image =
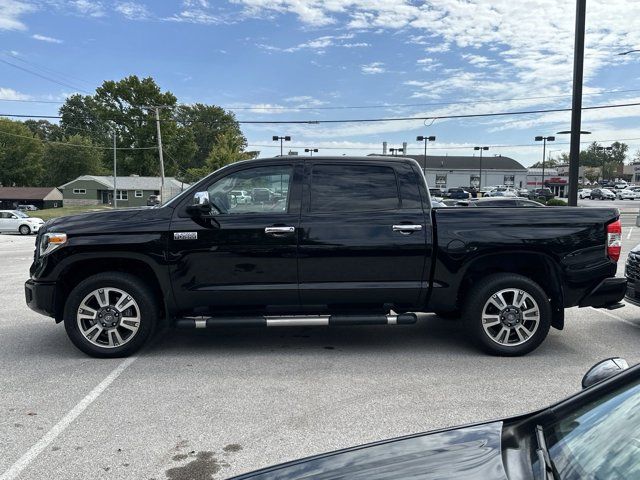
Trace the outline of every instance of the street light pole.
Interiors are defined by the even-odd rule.
[[[543,141],[543,145],[542,166],[542,182],[541,188],[544,188],[545,168],[546,146],[546,141],[551,141],[549,142],[555,141],[555,136],[536,136],[534,141]]]
[[[116,131],[114,127],[113,134],[113,191],[113,209],[117,208],[117,158],[116,135]]]
[[[283,156],[283,141],[291,141],[291,136],[273,136],[272,139],[274,141],[280,141],[280,149],[281,151],[280,156]]]
[[[313,156],[313,153],[316,152],[316,153],[318,152],[318,148],[309,147],[304,149],[304,150],[306,153],[310,153],[310,156]]]
[[[489,150],[489,146],[475,146],[474,149],[475,150],[480,152],[479,173],[478,193],[480,191],[482,184],[482,152],[485,151]]]
[[[580,140],[582,99],[584,55],[585,32],[586,10],[586,0],[576,0],[576,15],[575,32],[573,86],[572,101],[571,129],[570,150],[569,175],[569,193],[568,204],[571,206],[577,206],[577,193],[579,170]]]
[[[416,139],[419,142],[424,142],[424,155],[423,170],[426,170],[427,166],[427,143],[430,141],[435,141],[437,137],[433,136],[417,136]]]
[[[596,151],[600,151],[603,152],[602,171],[602,181],[604,185],[605,177],[605,168],[607,157],[608,156],[606,152],[614,150],[612,146],[605,147],[603,146],[596,146]]]

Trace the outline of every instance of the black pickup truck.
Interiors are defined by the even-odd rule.
[[[620,250],[620,222],[615,208],[431,208],[428,189],[419,165],[412,159],[400,157],[282,157],[234,163],[218,170],[162,206],[82,214],[48,221],[40,230],[25,292],[28,306],[63,323],[72,342],[89,355],[107,358],[128,355],[140,348],[160,324],[185,328],[208,328],[218,326],[264,326],[410,324],[417,322],[416,311],[462,318],[470,338],[490,353],[509,356],[526,354],[541,344],[552,326],[562,330],[566,306],[617,308],[626,291],[625,278],[614,278]]]

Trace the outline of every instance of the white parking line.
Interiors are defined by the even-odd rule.
[[[77,404],[54,426],[20,458],[0,476],[0,480],[13,480],[52,442],[80,415],[105,391],[107,387],[121,375],[125,369],[131,365],[138,357],[134,356],[126,359],[122,362],[99,384],[86,396]]]
[[[630,227],[630,229],[627,236],[627,239],[630,239],[632,232],[634,227]]]
[[[640,324],[631,321],[614,314],[609,311],[602,309],[597,309],[590,307],[594,310],[598,312],[606,315],[612,318],[637,328],[640,328]]]

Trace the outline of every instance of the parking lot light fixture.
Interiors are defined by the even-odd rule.
[[[307,153],[310,153],[310,156],[313,156],[314,151],[316,154],[319,151],[318,148],[308,147],[310,148],[306,148],[303,150]]]
[[[605,177],[605,171],[606,161],[608,156],[606,152],[612,151],[614,147],[610,146],[596,146],[596,151],[603,152],[602,171],[602,182],[604,185]]]
[[[555,136],[536,136],[534,141],[542,141],[543,143],[542,167],[542,173],[541,188],[544,188],[545,166],[546,148],[546,142],[548,141],[550,142],[555,141]]]
[[[489,150],[489,146],[475,146],[474,149],[476,151],[480,151],[479,176],[478,190],[479,192],[482,186],[482,152],[485,151]]]
[[[427,161],[427,143],[430,141],[435,141],[437,137],[433,136],[421,136],[421,135],[416,137],[417,142],[424,142],[424,155],[423,170],[426,170],[427,164],[426,159]]]
[[[402,148],[390,148],[389,151],[391,152],[392,156],[396,156],[398,154],[404,154],[404,149]]]
[[[280,156],[283,156],[283,141],[291,141],[291,136],[273,136],[272,139],[274,141],[280,141],[280,147],[281,153],[280,151]]]

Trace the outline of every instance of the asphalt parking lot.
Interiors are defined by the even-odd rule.
[[[29,310],[24,303],[23,285],[32,258],[34,237],[0,234],[0,346],[0,413],[0,479],[44,479],[218,479],[291,459],[374,440],[531,411],[579,390],[581,377],[592,364],[609,356],[622,356],[632,364],[640,362],[640,308],[629,306],[611,312],[576,308],[568,310],[565,331],[552,330],[545,344],[523,359],[488,357],[466,344],[460,324],[424,314],[415,326],[217,330],[213,332],[166,332],[138,355],[126,360],[93,360],[75,349],[67,339],[63,327]],[[630,248],[640,241],[640,228],[635,226],[635,215],[623,215],[623,250],[618,275]]]

